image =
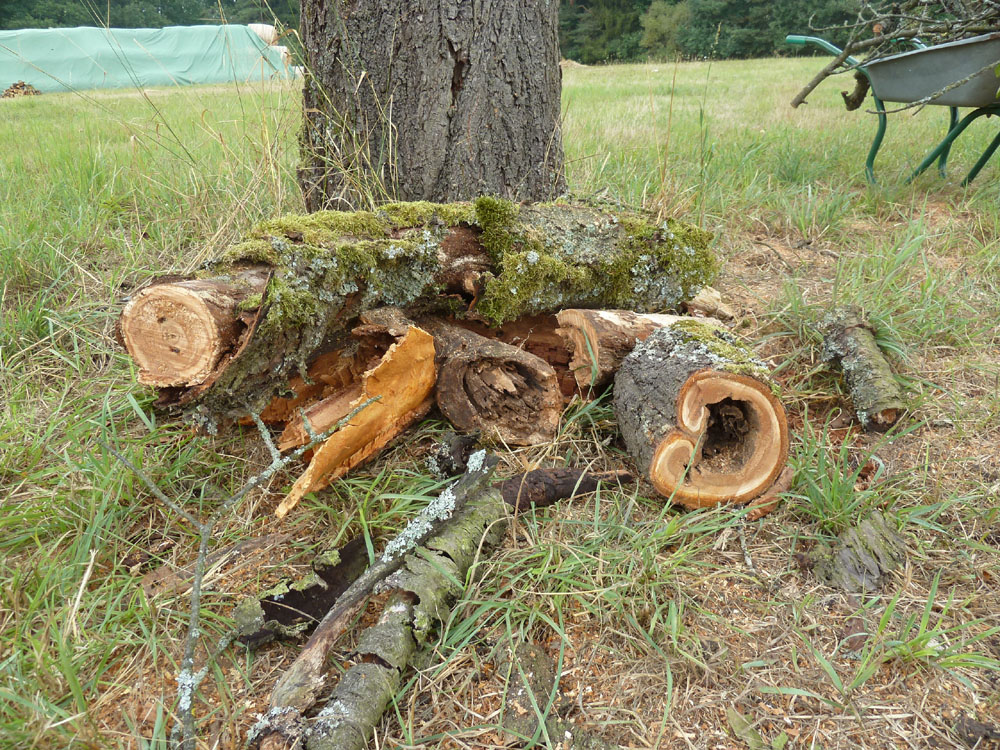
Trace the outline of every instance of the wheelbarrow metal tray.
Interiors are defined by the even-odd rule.
[[[988,65],[1000,63],[1000,31],[899,54],[865,64],[875,94],[884,101],[906,103],[918,101],[939,91],[951,84],[973,74]],[[997,94],[1000,81],[993,68],[988,68],[961,85],[932,100],[932,104],[960,107],[983,107],[1000,103]]]

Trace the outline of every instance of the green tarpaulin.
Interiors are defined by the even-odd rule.
[[[83,27],[60,29],[0,31],[0,92],[16,81],[23,81],[44,92],[106,88],[127,88],[208,83],[257,81],[290,75],[280,53],[267,45],[246,25],[206,26],[169,27],[158,29],[112,29]]]

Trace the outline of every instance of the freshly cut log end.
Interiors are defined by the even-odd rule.
[[[604,387],[612,381],[623,359],[633,350],[637,343],[644,340],[655,330],[690,318],[682,316],[661,314],[643,314],[625,310],[566,309],[556,315],[559,325],[557,331],[572,354],[569,366],[579,387],[583,392]],[[711,319],[707,322],[718,323],[715,319]]]
[[[514,445],[533,445],[549,441],[556,435],[563,402],[557,376],[553,368],[542,359],[521,349],[480,335],[438,319],[422,318],[417,322],[434,336],[436,357],[439,369],[436,396],[438,406],[445,417],[461,432],[480,432],[484,435]]]
[[[624,360],[615,381],[614,407],[627,447],[657,492],[689,508],[706,507],[722,502],[743,502],[759,496],[774,484],[785,465],[788,453],[788,429],[784,408],[771,389],[766,366],[733,336],[711,325],[693,321],[655,331]]]
[[[205,383],[219,364],[224,354],[238,346],[240,335],[247,327],[240,315],[239,304],[266,284],[266,274],[242,274],[237,284],[223,283],[213,280],[194,280],[160,284],[148,287],[136,293],[123,310],[120,322],[121,335],[127,349],[139,367],[138,378],[141,383],[157,387],[191,387]]]

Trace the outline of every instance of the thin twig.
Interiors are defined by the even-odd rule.
[[[250,479],[237,491],[224,500],[204,523],[168,496],[158,487],[151,477],[111,446],[99,440],[101,445],[131,471],[160,502],[190,523],[199,534],[199,545],[191,587],[188,627],[180,671],[177,677],[177,701],[179,720],[171,732],[172,741],[182,750],[195,750],[197,737],[193,706],[194,693],[207,674],[208,670],[217,657],[230,643],[235,633],[226,633],[209,656],[205,665],[198,672],[194,671],[195,654],[201,635],[200,609],[202,585],[207,567],[208,550],[215,528],[224,515],[249,492],[339,430],[364,409],[380,398],[368,398],[326,431],[317,434],[305,419],[310,441],[284,457],[280,455],[265,424],[256,412],[250,414],[271,457],[270,464]]]

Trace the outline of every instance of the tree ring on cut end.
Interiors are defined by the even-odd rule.
[[[130,301],[123,312],[122,336],[129,353],[141,369],[138,378],[143,384],[161,387],[193,386],[204,382],[219,361],[224,349],[224,335],[211,302],[199,295],[198,290],[185,287],[184,283],[158,285],[141,291]]]
[[[649,468],[650,480],[659,492],[690,508],[705,507],[722,502],[742,502],[758,496],[773,484],[787,460],[788,450],[787,420],[783,406],[766,385],[746,376],[715,370],[702,370],[692,375],[680,390],[677,401],[677,424],[656,447]]]

